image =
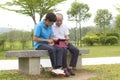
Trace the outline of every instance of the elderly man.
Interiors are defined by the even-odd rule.
[[[53,34],[56,40],[65,40],[65,43],[67,47],[64,47],[64,49],[67,49],[71,52],[72,56],[70,61],[69,66],[66,66],[67,60],[66,62],[66,57],[67,51],[65,50],[64,55],[61,61],[63,61],[63,66],[65,69],[64,70],[66,75],[67,73],[68,77],[70,73],[70,75],[75,75],[74,71],[73,70],[74,67],[76,67],[78,57],[79,53],[79,49],[74,46],[70,43],[69,42],[69,31],[66,25],[63,24],[63,15],[59,13],[56,14],[57,19],[55,23],[52,27],[53,31]]]

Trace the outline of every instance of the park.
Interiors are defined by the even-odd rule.
[[[41,51],[43,50],[38,51],[34,50],[33,45],[33,32],[34,28],[32,28],[29,32],[29,30],[18,30],[16,25],[15,29],[11,27],[6,29],[7,28],[2,28],[0,27],[0,74],[0,80],[120,80],[120,72],[119,74],[120,68],[119,69],[120,63],[120,28],[120,15],[113,16],[111,12],[107,9],[98,9],[95,14],[93,14],[89,12],[90,8],[88,4],[82,3],[78,1],[80,0],[74,0],[71,4],[70,8],[66,11],[67,17],[68,15],[68,20],[70,23],[74,22],[74,27],[72,28],[73,24],[69,29],[70,35],[70,42],[78,48],[79,48],[79,57],[78,61],[77,66],[75,69],[76,74],[75,76],[65,77],[55,76],[51,74],[50,69],[51,71],[51,66],[49,61],[43,63],[50,67],[44,67],[41,63],[42,60],[49,60],[48,53],[47,51]],[[14,12],[17,14],[22,14],[22,15],[30,17],[33,21],[33,26],[37,25],[37,21],[36,19],[39,14],[39,19],[37,20],[41,21],[43,16],[47,13],[50,12],[55,12],[59,11],[56,6],[56,5],[64,3],[68,0],[47,0],[49,1],[41,0],[30,0],[26,1],[22,0],[14,0],[10,2],[8,2],[0,3],[0,9],[9,11],[10,12]],[[92,16],[93,15],[95,16],[93,21],[95,25],[94,26],[88,25],[90,26],[83,26],[83,22],[87,23],[87,20],[91,18]],[[4,70],[6,69],[1,69],[3,65],[8,66],[8,68],[12,65],[12,61],[16,60],[15,66],[18,66],[14,69],[10,69]],[[120,6],[116,6],[116,10],[120,13]],[[69,61],[70,54],[67,55],[68,61]],[[10,26],[11,24],[10,23],[6,23],[6,25]],[[9,59],[11,62],[6,63]],[[16,6],[20,8],[17,8],[17,9],[13,6]],[[70,53],[69,50],[68,53]]]

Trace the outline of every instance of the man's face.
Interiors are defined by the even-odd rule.
[[[56,25],[59,26],[62,24],[63,18],[61,15],[56,15],[57,17]]]
[[[47,26],[51,26],[55,23],[47,20],[46,22]]]

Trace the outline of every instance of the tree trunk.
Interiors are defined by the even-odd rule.
[[[45,15],[39,14],[40,16],[39,21],[41,21],[42,17],[43,16]]]
[[[34,25],[36,25],[36,21],[35,16],[32,16],[33,22],[34,20]],[[32,46],[34,46],[33,35],[31,36],[32,38]],[[32,32],[33,32],[33,31],[32,30]]]
[[[33,22],[34,20],[34,25],[36,25],[36,21],[35,16],[32,16]]]

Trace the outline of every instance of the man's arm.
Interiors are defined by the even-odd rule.
[[[43,39],[36,37],[38,36],[33,36],[33,40],[39,42],[48,42],[50,44],[54,41],[51,39]]]
[[[66,41],[65,42],[67,46],[69,42],[69,35],[67,35],[65,37]]]
[[[66,35],[65,38],[67,40],[69,40],[69,35]]]

